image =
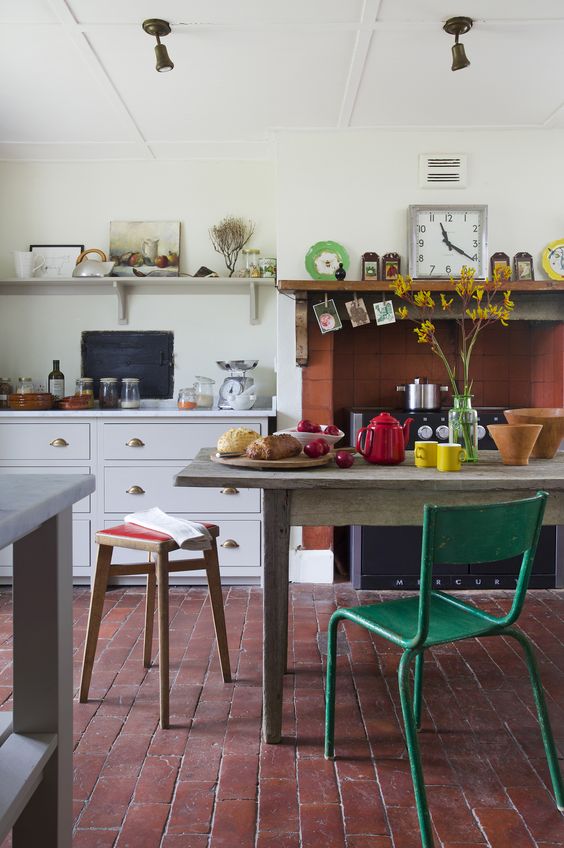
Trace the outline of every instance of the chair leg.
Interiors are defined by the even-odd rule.
[[[169,727],[169,593],[168,588],[169,570],[168,553],[158,553],[156,563],[156,574],[158,594],[158,618],[159,640],[159,667],[160,689],[160,720],[161,728],[165,729]]]
[[[334,742],[335,708],[336,666],[336,650],[338,625],[341,618],[338,611],[331,616],[328,628],[327,645],[326,695],[325,738],[325,758],[330,759],[334,758]]]
[[[519,642],[523,648],[531,682],[543,742],[557,806],[560,811],[564,813],[564,786],[558,760],[557,752],[544,696],[544,692],[533,649],[529,640],[520,630],[508,629],[502,634],[511,636]]]
[[[410,649],[403,653],[399,664],[398,673],[399,690],[405,729],[406,740],[410,764],[421,837],[422,848],[433,848],[434,844],[425,788],[416,726],[414,716],[414,711],[410,691],[409,667],[414,654]]]
[[[414,686],[414,719],[417,730],[419,730],[421,726],[422,696],[422,691],[424,664],[424,652],[422,651],[415,657]]]
[[[113,550],[113,546],[99,545],[94,580],[92,588],[84,652],[80,686],[79,699],[80,703],[87,702],[100,627]]]
[[[216,540],[212,539],[212,547],[204,552],[204,558],[209,592],[221,670],[224,682],[231,682],[231,676],[230,662],[225,619],[224,608]]]
[[[143,649],[143,663],[145,668],[149,668],[151,664],[153,633],[155,604],[156,582],[156,573],[154,567],[147,575],[145,614],[144,644]],[[152,563],[152,557],[149,552],[148,558],[150,563]]]

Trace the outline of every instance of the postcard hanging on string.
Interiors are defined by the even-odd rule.
[[[359,298],[355,295],[354,300],[344,303],[350,318],[352,326],[356,327],[370,323],[370,318],[363,299]]]
[[[313,309],[317,319],[320,330],[322,334],[339,330],[342,328],[342,323],[337,310],[335,303],[333,299],[328,300],[326,297],[324,302],[313,305]]]
[[[396,321],[393,303],[391,300],[383,300],[380,302],[374,302],[374,309],[376,324],[380,326],[393,323]]]

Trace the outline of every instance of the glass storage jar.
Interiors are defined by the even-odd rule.
[[[195,386],[197,394],[197,404],[198,408],[211,409],[213,405],[213,386],[215,385],[215,381],[210,378],[202,376],[196,376],[196,381]]]
[[[259,265],[262,277],[269,278],[276,278],[276,258],[272,257],[263,257],[259,259]]]
[[[121,409],[136,409],[140,407],[140,401],[139,378],[122,378],[121,395]]]
[[[100,378],[99,391],[98,397],[99,401],[99,407],[105,409],[117,409],[119,405],[119,392],[118,379],[115,377],[108,377],[104,378]]]
[[[6,377],[0,377],[0,409],[4,409],[8,408],[8,395],[13,394],[13,389],[12,384],[10,378]]]
[[[16,392],[18,394],[26,394],[33,393],[35,389],[31,377],[18,377]]]
[[[197,391],[195,386],[191,386],[179,390],[177,405],[179,409],[187,410],[196,408],[197,404]]]
[[[256,248],[248,248],[245,250],[246,268],[246,276],[254,278],[260,277],[261,273],[259,263],[260,249]]]
[[[75,395],[88,398],[90,408],[93,407],[94,395],[94,387],[93,378],[85,377],[76,378],[75,387]]]

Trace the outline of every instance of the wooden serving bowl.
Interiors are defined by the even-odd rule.
[[[538,424],[489,424],[487,428],[499,451],[504,465],[528,465],[530,454],[542,429],[542,425]]]
[[[53,395],[49,393],[37,393],[36,392],[23,394],[17,393],[8,395],[8,405],[11,410],[22,411],[47,410],[52,408],[54,400]]]
[[[557,451],[564,436],[564,407],[557,408],[523,408],[504,411],[505,418],[511,424],[542,424],[542,429],[530,455],[535,458],[553,458]]]

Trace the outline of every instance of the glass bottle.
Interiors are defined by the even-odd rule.
[[[115,377],[107,377],[105,378],[100,378],[98,399],[99,401],[99,407],[105,409],[117,409],[119,405],[119,394],[118,379]]]
[[[5,409],[9,407],[8,400],[8,396],[13,393],[13,387],[10,378],[6,377],[0,377],[0,409]]]
[[[28,394],[34,392],[34,385],[31,377],[18,377],[18,380],[16,390],[16,394]]]
[[[466,455],[465,462],[478,462],[478,412],[472,407],[472,396],[465,394],[460,395],[453,395],[453,407],[448,412],[449,442],[459,444],[464,448]]]
[[[121,395],[121,409],[138,409],[140,406],[140,401],[139,378],[122,378]]]
[[[49,373],[48,380],[47,391],[52,394],[56,398],[63,398],[65,394],[65,380],[64,375],[60,369],[60,360],[53,360],[53,370]]]

